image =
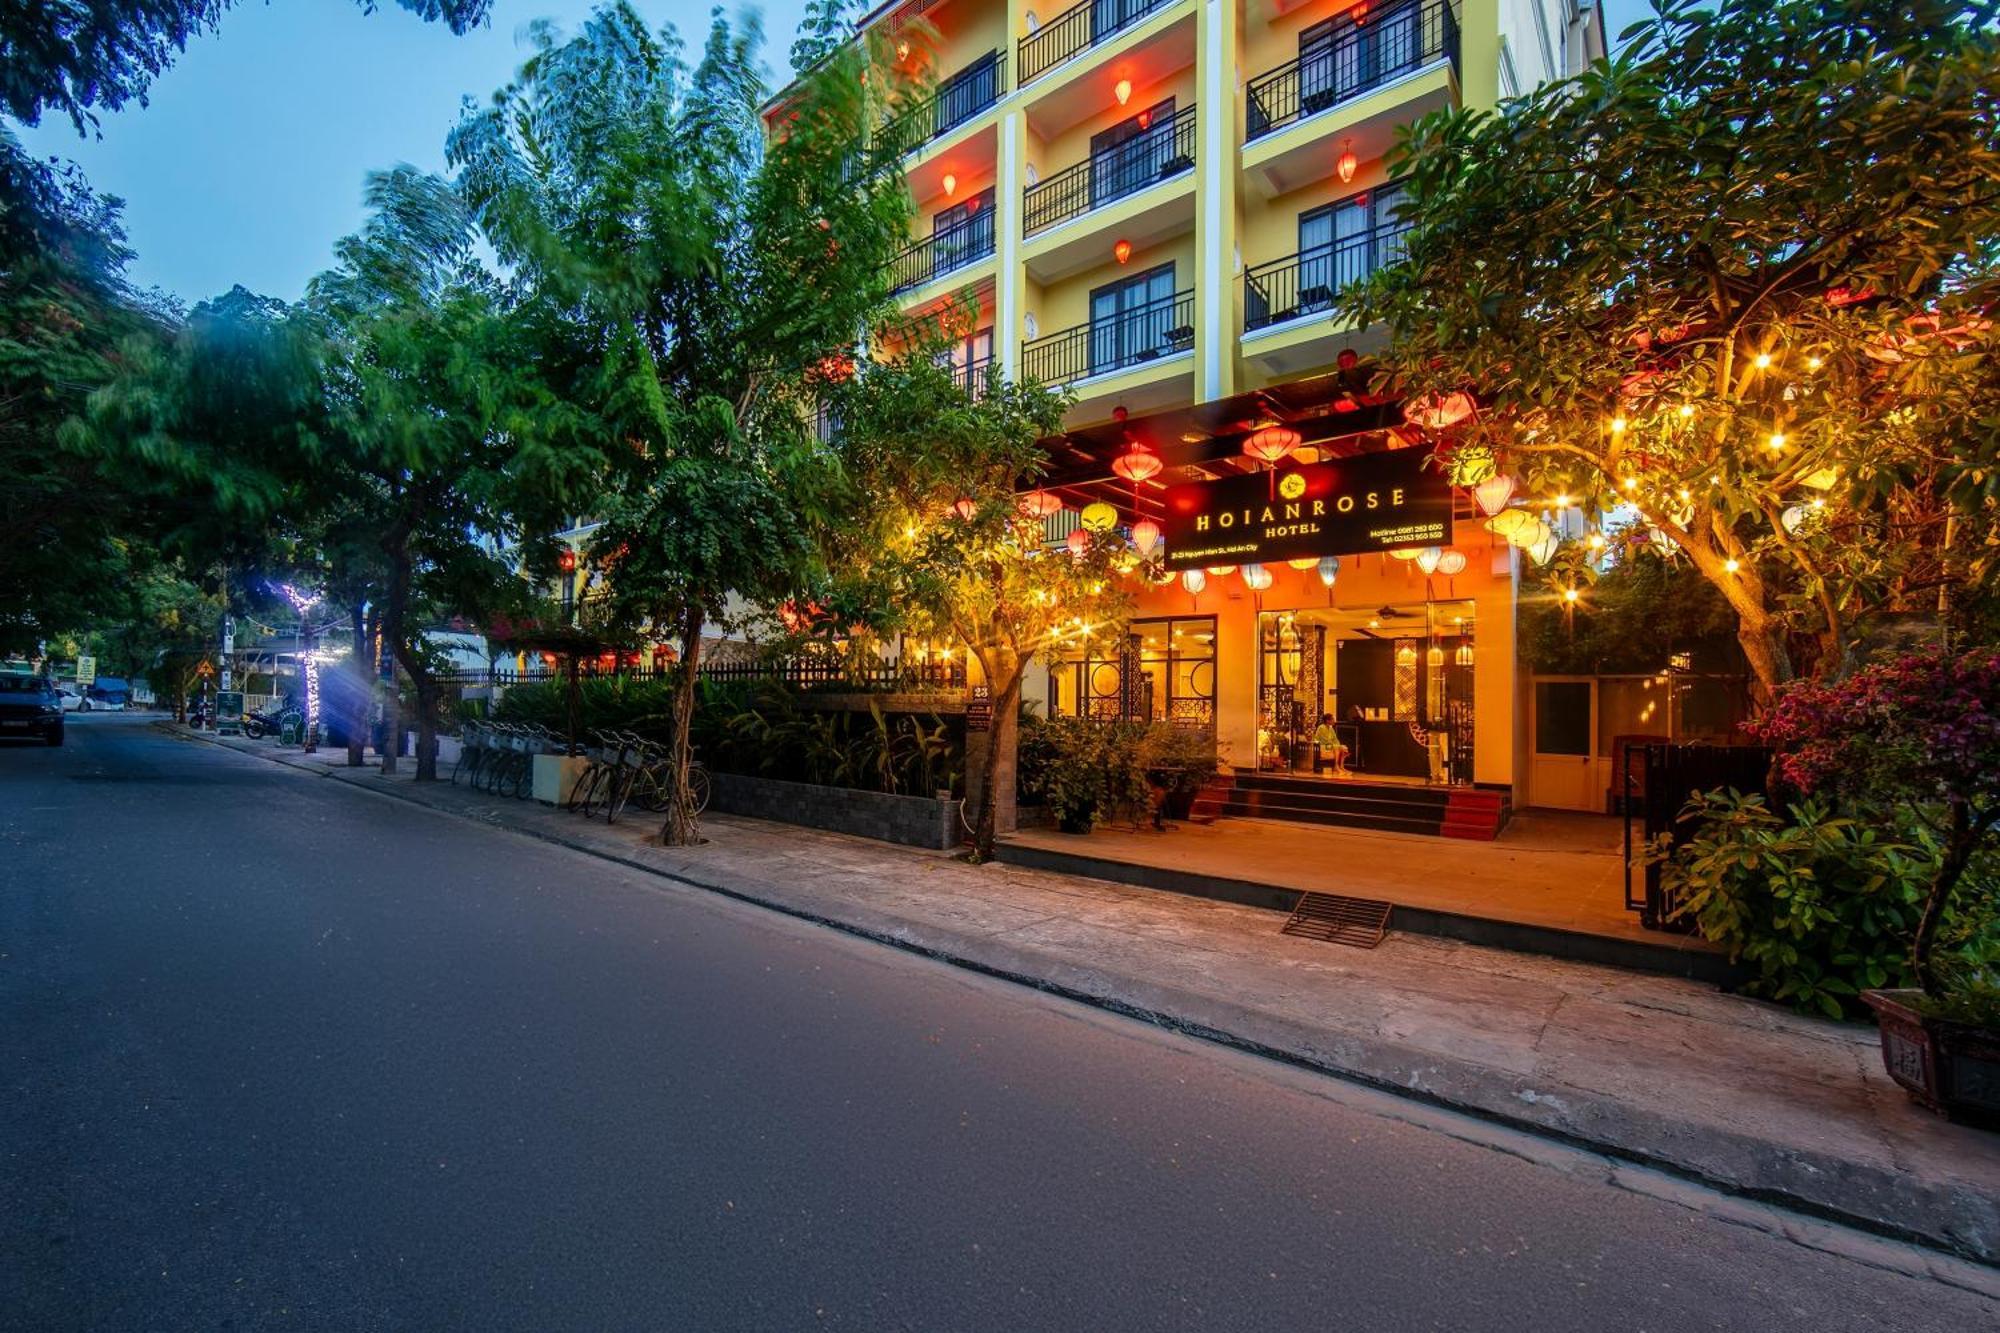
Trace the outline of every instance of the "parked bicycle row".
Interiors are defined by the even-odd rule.
[[[662,814],[668,807],[672,760],[665,746],[628,730],[592,730],[582,771],[576,774],[562,808],[613,824],[629,807]],[[566,756],[569,745],[556,732],[535,723],[467,722],[451,781],[503,796],[525,798],[533,795],[535,756]],[[698,814],[706,809],[712,792],[709,774],[700,760],[690,760],[687,777],[694,810]]]

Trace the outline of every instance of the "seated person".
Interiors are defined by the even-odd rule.
[[[1330,765],[1336,775],[1346,775],[1347,748],[1338,736],[1331,713],[1323,713],[1313,738],[1315,753],[1315,773],[1323,772]]]

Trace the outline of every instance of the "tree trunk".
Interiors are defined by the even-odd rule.
[[[1754,618],[1739,613],[1737,637],[1754,677],[1758,701],[1761,706],[1768,707],[1775,696],[1777,688],[1794,677],[1789,654],[1780,634],[1772,628],[1767,618],[1761,616]]]
[[[671,738],[668,808],[660,835],[663,846],[695,845],[699,840],[697,814],[694,810],[688,785],[688,766],[691,753],[691,722],[699,684],[700,636],[703,625],[703,613],[698,608],[688,610],[682,619],[683,653],[673,701],[673,734]]]
[[[369,640],[365,618],[360,606],[356,605],[350,611],[353,647],[349,670],[355,684],[351,704],[347,714],[347,767],[359,767],[364,764],[366,731],[373,674],[368,650]]]
[[[1911,966],[1918,984],[1926,996],[1936,999],[1941,993],[1943,979],[1937,974],[1934,947],[1945,910],[1958,880],[1968,865],[1984,833],[1986,821],[1973,819],[1969,804],[1961,800],[1951,803],[1951,825],[1940,863],[1924,905],[1912,943]]]
[[[994,674],[1004,674],[1005,679],[993,699],[993,716],[984,777],[974,824],[974,858],[981,863],[993,859],[1001,782],[1006,783],[1010,793],[1016,780],[1020,700],[1024,662],[1012,652],[991,652],[982,660],[989,665],[989,685]]]
[[[396,774],[401,731],[400,694],[395,678],[394,663],[400,661],[409,574],[403,539],[390,541],[391,570],[387,599],[381,628],[385,644],[389,647],[392,664],[385,692],[385,731],[381,751],[381,773],[386,776]]]

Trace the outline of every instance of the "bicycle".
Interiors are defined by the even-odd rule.
[[[480,722],[467,722],[464,728],[459,756],[453,768],[450,780],[453,785],[457,785],[462,774],[465,778],[468,786],[477,787],[480,767],[491,758],[492,724]]]

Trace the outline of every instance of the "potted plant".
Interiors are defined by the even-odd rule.
[[[1784,691],[1757,730],[1776,749],[1775,778],[1784,786],[1809,795],[1892,803],[1924,839],[1932,861],[1907,959],[1914,986],[1863,991],[1862,998],[1877,1015],[1886,1069],[1917,1102],[1959,1120],[2000,1128],[2000,884],[2000,850],[1994,843],[2000,821],[2000,649],[1983,648],[1957,653],[1933,649],[1905,654],[1830,684],[1800,684]],[[1940,950],[1948,924],[1957,938]]]
[[[1216,772],[1219,764],[1214,736],[1208,730],[1183,727],[1170,722],[1154,722],[1140,742],[1140,758],[1148,782],[1157,794],[1155,809],[1156,827],[1166,820],[1187,820],[1196,798]]]
[[[1105,728],[1085,718],[1060,717],[1048,719],[1036,728],[1035,788],[1061,831],[1078,834],[1089,833],[1106,798],[1106,769],[1108,758]]]

